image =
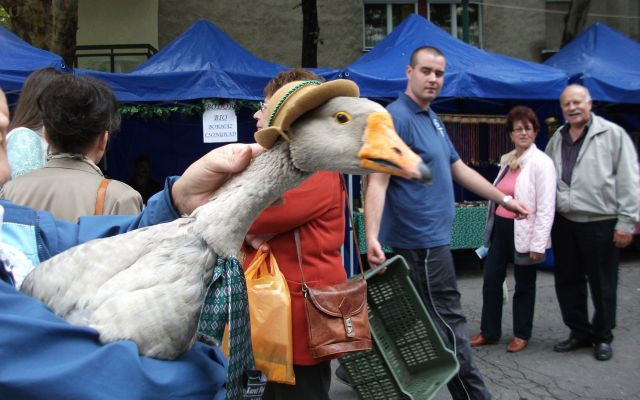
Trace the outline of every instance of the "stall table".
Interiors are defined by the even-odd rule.
[[[465,249],[475,249],[483,245],[484,230],[488,208],[485,202],[464,202],[462,203],[456,203],[456,210],[453,224],[451,241],[450,245],[452,250]],[[354,211],[354,227],[357,233],[359,249],[361,254],[366,254],[366,248],[364,224],[364,214],[360,211]],[[384,252],[392,252],[391,249],[383,247]]]

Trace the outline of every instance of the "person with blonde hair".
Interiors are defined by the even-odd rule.
[[[24,83],[12,118],[8,128],[7,141],[7,154],[12,178],[23,175],[35,169],[42,168],[47,161],[48,145],[44,137],[43,128],[43,123],[38,105],[40,97],[48,84],[64,74],[53,68],[49,67],[35,71],[28,76]]]

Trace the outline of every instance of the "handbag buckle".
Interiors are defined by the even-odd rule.
[[[353,327],[352,318],[350,317],[343,317],[343,320],[347,337],[353,337],[355,336]]]

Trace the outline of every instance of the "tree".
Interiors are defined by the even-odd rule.
[[[302,0],[301,4],[303,16],[303,27],[302,52],[301,67],[317,67],[317,47],[319,40],[319,29],[317,11],[317,0]]]
[[[11,29],[10,18],[8,14],[4,8],[0,7],[0,25],[9,30]]]
[[[67,65],[71,66],[75,55],[78,9],[78,0],[0,0],[0,4],[6,11],[10,18],[11,30],[17,35],[35,47],[51,51],[61,56]]]
[[[571,0],[568,13],[565,17],[564,21],[565,23],[561,45],[562,47],[572,40],[584,29],[591,0]]]

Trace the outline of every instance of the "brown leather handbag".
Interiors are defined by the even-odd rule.
[[[304,279],[300,235],[297,228],[294,233],[298,258],[302,279],[302,288],[305,301],[305,306],[310,353],[317,358],[353,352],[368,350],[372,348],[371,336],[368,316],[367,295],[367,286],[362,267],[360,262],[360,277],[343,283],[319,287],[312,287],[307,285]]]

